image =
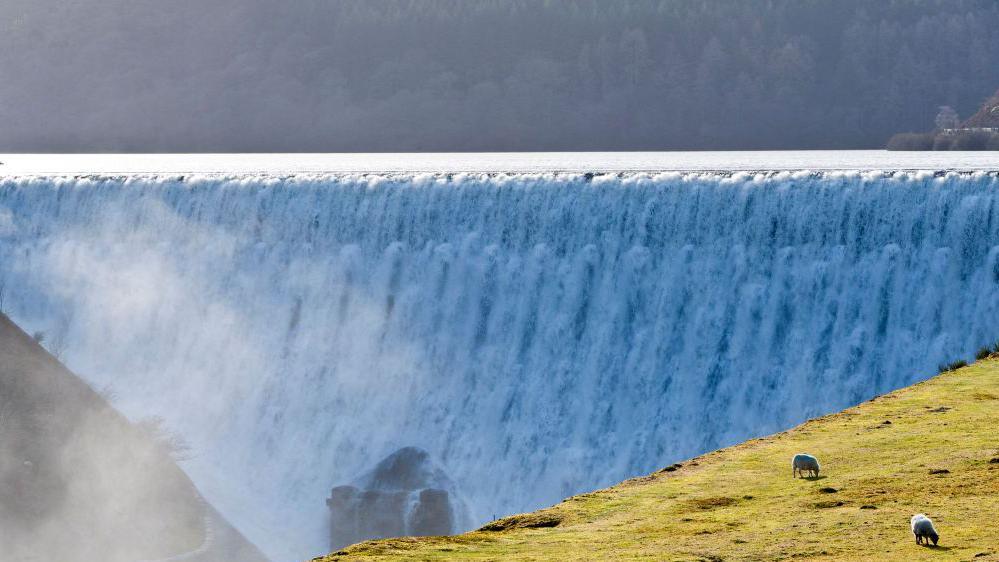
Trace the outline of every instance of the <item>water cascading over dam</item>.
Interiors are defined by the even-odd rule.
[[[279,561],[316,555],[327,548],[326,499],[333,484],[347,482],[402,446],[425,448],[455,481],[476,525],[500,515],[532,509],[708,450],[781,429],[932,375],[939,363],[968,355],[999,337],[999,179],[989,174],[849,173],[629,174],[542,174],[43,177],[0,179],[0,276],[4,309],[27,329],[45,332],[45,344],[97,388],[112,387],[119,408],[134,419],[159,414],[191,443],[195,456],[184,465],[207,497],[239,528]]]

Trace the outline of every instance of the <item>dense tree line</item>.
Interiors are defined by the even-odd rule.
[[[236,0],[110,0],[66,1],[10,0],[7,31],[0,38],[0,150],[181,150],[272,151],[537,150],[881,147],[894,132],[931,130],[939,106],[948,105],[969,116],[999,85],[999,3],[992,0],[574,0],[422,0],[251,2]]]

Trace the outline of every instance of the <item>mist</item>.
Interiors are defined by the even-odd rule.
[[[171,182],[165,186],[152,179],[128,181],[126,191],[100,181],[62,184],[78,208],[88,208],[87,199],[109,188],[110,198],[67,224],[0,270],[17,292],[11,303],[12,312],[34,331],[44,332],[49,349],[62,355],[93,387],[116,389],[115,407],[135,423],[155,415],[190,446],[191,455],[179,464],[200,486],[207,500],[274,560],[303,559],[321,552],[329,536],[327,509],[322,500],[334,482],[355,478],[374,460],[403,445],[423,442],[413,418],[418,411],[410,396],[432,393],[420,348],[389,326],[385,302],[374,302],[353,278],[359,265],[358,247],[348,244],[329,257],[310,251],[290,257],[272,252],[293,245],[280,241],[282,222],[234,223],[179,213],[170,190],[191,185],[201,193],[250,190],[260,186],[256,181],[230,183],[199,177],[190,184]],[[29,216],[11,221],[9,245],[34,227]],[[253,201],[235,199],[228,211],[241,216],[253,206]],[[50,318],[37,318],[29,310],[40,305],[55,312]],[[386,269],[375,274],[386,284],[392,273]],[[329,293],[340,297],[321,305],[315,303]],[[292,213],[284,225],[304,226]],[[265,262],[273,274],[253,273]],[[39,300],[22,307],[18,302],[32,295]],[[287,187],[272,186],[291,195]]]
[[[204,502],[197,489],[176,463],[188,450],[183,438],[169,430],[161,417],[144,417],[131,424],[111,406],[116,394],[107,387],[100,395],[67,370],[42,348],[42,333],[29,337],[0,313],[0,527],[3,533],[3,560],[22,561],[50,559],[70,561],[153,562],[173,560],[175,555],[185,554],[187,559],[211,562],[227,559],[219,553],[259,562],[264,558]]]
[[[524,1],[394,0],[374,2],[305,0],[292,3],[180,0],[172,2],[104,0],[85,2],[7,0],[3,5],[7,24],[0,42],[0,152],[131,151],[232,152],[610,150],[810,148],[881,148],[894,132],[931,130],[938,106],[949,105],[967,117],[999,86],[999,5],[990,0],[918,0],[910,2],[826,1]]]

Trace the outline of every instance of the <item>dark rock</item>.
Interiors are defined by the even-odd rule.
[[[819,492],[824,493],[837,493],[838,491],[837,489],[830,487],[823,487],[818,490]]]
[[[999,464],[999,457],[994,458],[990,459],[989,464]]]
[[[814,504],[816,508],[824,509],[827,508],[839,507],[844,505],[844,501],[835,501],[837,502],[829,501],[822,502],[818,502]]]
[[[947,469],[930,469],[929,474],[948,474],[951,472]]]
[[[411,515],[411,525],[410,534],[417,536],[434,536],[451,534],[455,532],[454,517],[449,494],[446,490],[432,489],[427,488],[421,491],[417,502]]]
[[[737,501],[735,498],[720,496],[718,497],[696,498],[688,500],[687,503],[697,508],[707,510],[734,505]]]
[[[334,487],[326,502],[330,510],[330,532],[331,550],[336,550],[348,545],[370,539],[405,536],[421,536],[454,534],[468,527],[467,509],[458,497],[456,486],[439,467],[434,464],[425,450],[407,446],[397,451],[380,462],[369,472],[363,475],[350,485]]]
[[[448,478],[430,461],[429,453],[424,450],[414,447],[406,447],[398,450],[381,461],[366,477],[368,489],[409,491],[440,483],[440,480]]]
[[[877,508],[876,506],[872,505],[863,505],[859,508],[862,510],[876,510]]]

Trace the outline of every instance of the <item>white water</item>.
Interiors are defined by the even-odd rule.
[[[238,154],[66,154],[60,155],[18,154],[0,154],[0,175],[108,175],[131,174],[264,174],[273,175],[331,173],[444,173],[467,172],[516,173],[579,172],[719,171],[832,170],[943,170],[967,171],[999,170],[999,154],[992,152],[890,152],[881,150],[837,151],[811,151],[654,152],[428,153]]]
[[[566,495],[612,483],[710,449],[780,429],[934,374],[939,363],[968,355],[999,336],[999,179],[989,174],[778,173],[764,176],[666,173],[584,176],[579,174],[345,175],[10,177],[0,180],[0,282],[5,285],[4,309],[27,328],[46,331],[47,344],[97,387],[112,383],[123,411],[134,417],[159,413],[191,441],[197,456],[185,465],[200,488],[224,515],[278,560],[302,559],[326,550],[325,499],[332,485],[348,482],[395,449],[411,445],[430,450],[467,497],[476,522],[557,502]]]

